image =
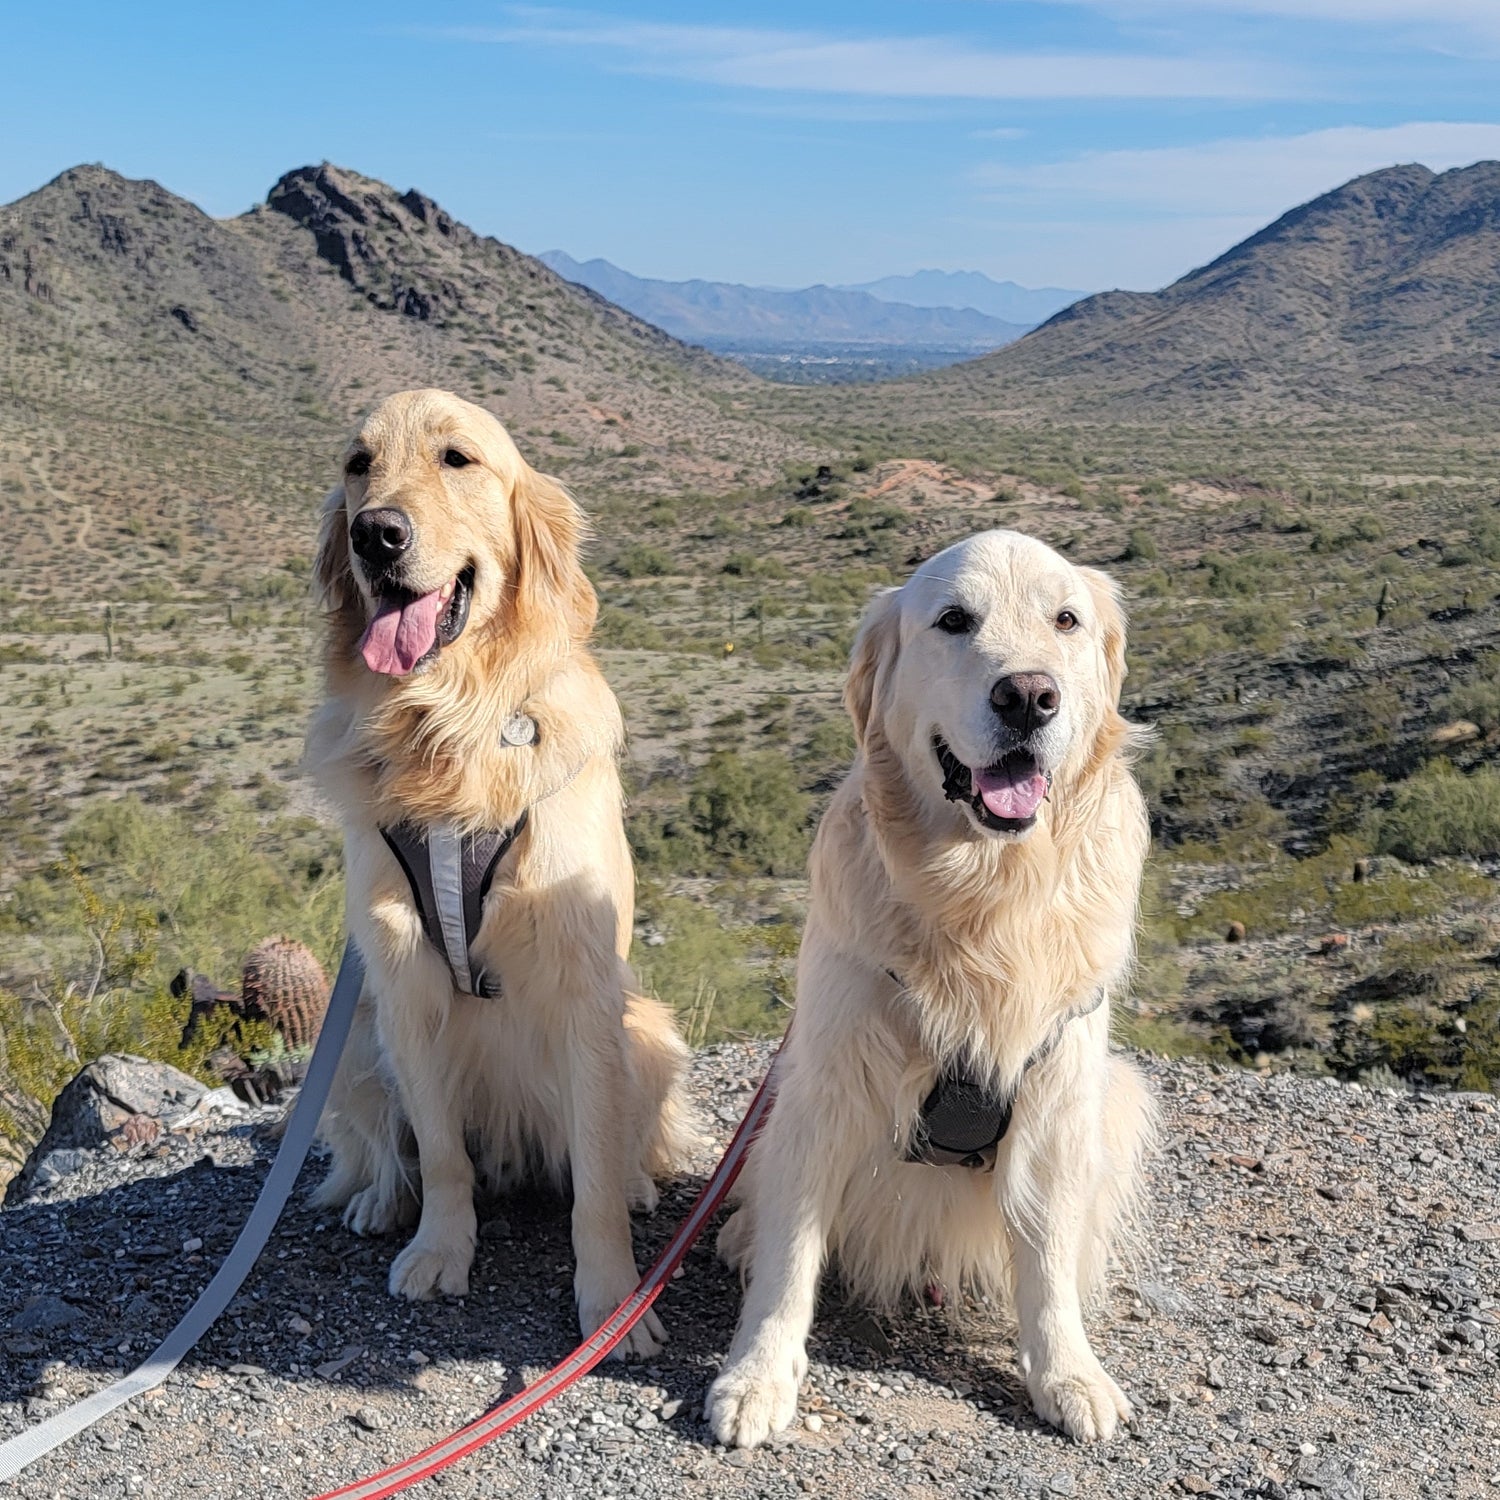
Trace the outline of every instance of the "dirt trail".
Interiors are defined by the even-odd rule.
[[[846,1500],[1046,1495],[1144,1500],[1185,1493],[1235,1500],[1472,1500],[1493,1495],[1500,1457],[1494,1374],[1500,1354],[1500,1110],[1489,1096],[1391,1094],[1147,1060],[1163,1109],[1162,1146],[1151,1167],[1155,1215],[1147,1260],[1091,1322],[1096,1351],[1136,1403],[1137,1425],[1101,1449],[1070,1445],[1031,1416],[1004,1327],[981,1308],[954,1324],[927,1308],[877,1320],[825,1290],[798,1420],[784,1441],[749,1455],[714,1448],[698,1413],[734,1325],[739,1287],[703,1242],[662,1307],[674,1340],[650,1366],[606,1366],[519,1431],[461,1464],[432,1494],[553,1500],[570,1496],[732,1500],[812,1494]],[[574,1344],[566,1209],[536,1194],[486,1208],[470,1298],[410,1307],[385,1293],[392,1242],[357,1240],[300,1196],[234,1309],[169,1384],[27,1473],[12,1492],[21,1497],[308,1497],[406,1456],[512,1392]],[[0,1216],[0,1436],[56,1410],[150,1350],[222,1258],[258,1186],[273,1146],[265,1113],[118,1153],[106,1148],[36,1199]],[[693,1061],[692,1092],[721,1140],[744,1106],[769,1052],[761,1045],[711,1048]],[[679,1183],[636,1232],[643,1265],[667,1239],[698,1183]]]

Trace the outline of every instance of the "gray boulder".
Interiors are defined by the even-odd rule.
[[[81,1163],[75,1153],[92,1150],[109,1143],[125,1148],[158,1135],[163,1122],[192,1108],[205,1093],[205,1086],[179,1069],[131,1055],[109,1054],[88,1065],[67,1084],[54,1102],[50,1124],[16,1177],[7,1185],[5,1203],[22,1202],[33,1187],[67,1174],[63,1164]]]

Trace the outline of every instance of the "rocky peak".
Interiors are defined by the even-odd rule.
[[[273,187],[267,199],[268,208],[284,215],[313,234],[319,256],[376,305],[424,320],[439,319],[462,304],[456,279],[438,272],[426,247],[417,243],[431,227],[446,241],[460,244],[474,239],[431,199],[413,189],[399,196],[386,185],[326,162],[316,167],[301,167],[285,174]]]

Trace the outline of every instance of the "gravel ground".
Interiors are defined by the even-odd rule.
[[[927,1308],[879,1321],[825,1293],[798,1423],[781,1443],[747,1455],[713,1447],[698,1414],[737,1313],[737,1289],[704,1238],[660,1305],[674,1340],[651,1366],[605,1366],[524,1426],[425,1488],[454,1496],[731,1497],[1224,1496],[1398,1497],[1500,1495],[1500,1109],[1490,1096],[1396,1094],[1148,1060],[1165,1112],[1162,1146],[1153,1168],[1156,1219],[1149,1263],[1117,1285],[1108,1313],[1094,1322],[1095,1348],[1137,1404],[1138,1424],[1104,1448],[1079,1448],[1039,1425],[1026,1407],[1004,1327],[982,1309],[967,1309],[962,1326]],[[474,1417],[573,1347],[566,1210],[542,1195],[487,1208],[470,1298],[413,1308],[384,1291],[393,1243],[360,1241],[298,1199],[235,1306],[167,1385],[113,1416],[14,1483],[19,1497],[311,1496],[396,1461]],[[138,1361],[167,1330],[227,1251],[273,1152],[274,1110],[205,1120],[122,1155],[110,1146],[0,1219],[0,1437],[50,1413]],[[766,1046],[724,1046],[696,1057],[692,1085],[723,1143],[768,1059]],[[665,1241],[702,1179],[681,1182],[636,1232],[643,1266]]]

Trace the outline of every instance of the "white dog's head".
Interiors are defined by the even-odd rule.
[[[991,530],[952,546],[927,561],[906,584],[875,599],[857,638],[845,698],[861,745],[868,754],[894,754],[918,802],[937,816],[946,803],[956,803],[977,828],[995,836],[1021,838],[1031,830],[1054,783],[1060,794],[1102,755],[1118,746],[1127,730],[1116,709],[1124,676],[1125,625],[1114,582],[1096,570],[1075,566],[1042,543],[1016,532]]]

